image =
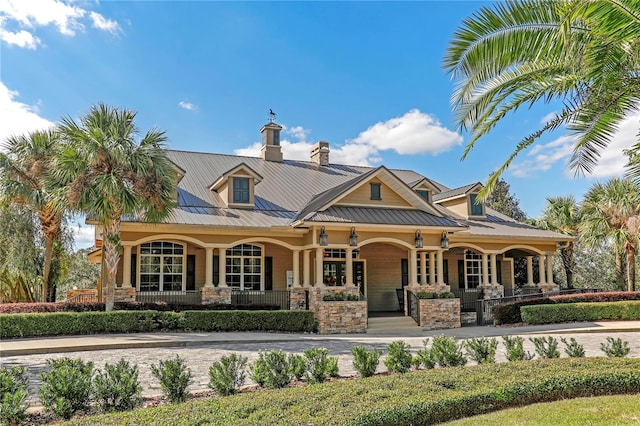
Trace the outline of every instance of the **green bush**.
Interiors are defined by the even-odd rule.
[[[430,350],[432,358],[440,367],[452,367],[465,365],[467,361],[465,356],[462,353],[463,343],[457,343],[454,338],[442,335],[434,337],[432,346]]]
[[[607,337],[607,343],[601,343],[601,350],[609,357],[617,357],[621,358],[627,356],[630,351],[627,341],[623,341],[621,338],[617,338]]]
[[[523,322],[521,314],[521,309],[523,306],[538,305],[547,305],[552,303],[548,297],[536,297],[538,298],[533,298],[510,302],[502,303],[495,306],[492,311],[494,323],[499,325],[504,324],[514,324]]]
[[[305,376],[306,381],[313,383],[323,383],[326,379],[329,363],[328,350],[325,348],[312,348],[304,350],[304,356],[306,357],[307,369]]]
[[[564,350],[568,357],[577,358],[585,357],[585,353],[584,346],[578,343],[574,337],[570,338],[570,340],[565,340],[567,339],[561,337],[561,340],[565,346]]]
[[[298,354],[289,354],[288,359],[289,369],[291,374],[296,380],[300,380],[304,377],[307,370],[307,364],[306,357],[302,355]]]
[[[529,353],[530,352],[524,350],[523,346],[524,338],[517,336],[511,337],[507,335],[502,336],[503,341],[506,351],[506,356],[509,362],[514,362],[512,361],[530,360],[533,358],[533,354]]]
[[[118,363],[114,365],[106,363],[103,371],[97,370],[93,380],[93,395],[101,410],[105,412],[131,410],[142,401],[141,395],[142,389],[139,383],[138,376],[138,365],[131,365],[122,358]]]
[[[464,344],[465,349],[470,358],[479,364],[491,363],[495,363],[495,359],[498,342],[495,338],[488,339],[490,338],[480,337],[482,338],[473,338],[465,341]]]
[[[39,389],[40,402],[45,409],[64,419],[69,419],[78,411],[87,409],[91,400],[93,365],[92,361],[86,363],[79,359],[65,358],[56,359],[47,359],[46,364],[51,370],[40,373],[39,377],[42,383]]]
[[[271,389],[282,388],[288,385],[291,381],[292,376],[290,370],[286,354],[281,350],[273,350],[271,351],[260,351],[257,359],[250,368],[250,375],[253,381],[263,387]]]
[[[313,312],[300,310],[290,311],[284,310],[280,311],[183,311],[185,330],[204,331],[266,331],[289,332],[313,332],[315,319]]]
[[[427,337],[423,342],[423,349],[417,351],[415,358],[420,363],[418,364],[426,369],[431,369],[435,368],[437,362],[434,358],[431,349],[427,348],[429,340]]]
[[[247,357],[232,353],[231,355],[222,357],[221,360],[212,364],[209,369],[209,387],[221,395],[224,396],[235,394],[239,388],[245,383],[246,377],[245,369],[247,362]]]
[[[183,359],[176,355],[175,359],[160,360],[158,365],[152,364],[151,369],[153,375],[160,383],[162,392],[171,404],[184,402],[187,398],[189,394],[187,390],[188,386],[192,383],[192,376],[191,371],[186,365]]]
[[[363,346],[357,345],[352,347],[353,363],[354,368],[362,378],[374,376],[379,363],[381,352],[376,348],[369,350]]]
[[[418,299],[435,299],[437,298],[437,294],[432,292],[419,291],[416,295],[417,295]]]
[[[558,346],[558,340],[550,336],[546,337],[537,337],[528,339],[534,344],[536,354],[542,359],[560,358],[560,353],[557,348]]]
[[[401,373],[405,373],[410,370],[412,363],[412,356],[410,352],[410,346],[406,343],[402,341],[395,341],[391,343],[387,347],[388,354],[384,361],[385,365],[390,372]]]
[[[22,424],[26,418],[26,412],[28,408],[27,400],[28,392],[28,382],[27,371],[24,367],[14,366],[10,368],[0,368],[0,425],[15,425]]]
[[[620,302],[578,303],[566,303],[549,305],[529,306],[523,306],[521,309],[523,321],[530,324],[541,324],[571,322],[577,321],[581,322],[586,321],[613,320],[640,320],[640,301],[622,301]]]
[[[326,372],[329,377],[335,378],[339,377],[339,360],[337,356],[329,356],[328,359]]]

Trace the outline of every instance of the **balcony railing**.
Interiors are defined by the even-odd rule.
[[[231,303],[234,304],[246,305],[251,304],[278,305],[283,310],[290,310],[290,293],[286,290],[265,291],[249,290],[233,290],[231,294]]]
[[[193,305],[201,304],[201,295],[200,291],[151,291],[147,292],[143,291],[138,291],[136,294],[136,302],[146,302],[148,303],[159,302],[178,304]]]

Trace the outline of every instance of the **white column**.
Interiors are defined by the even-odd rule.
[[[437,261],[436,259],[437,267],[437,284],[440,285],[445,285],[444,279],[443,264],[443,252],[442,250],[438,250],[436,254],[437,256]]]
[[[310,287],[311,284],[310,279],[310,250],[304,250],[303,253],[303,286],[306,287]]]
[[[300,271],[299,264],[300,254],[300,250],[293,250],[293,280],[292,287],[296,287],[300,286]]]
[[[436,259],[435,261],[436,253],[434,252],[429,252],[429,284],[431,285],[435,285],[436,283]]]
[[[206,248],[205,251],[205,287],[209,288],[213,287],[213,248]]]
[[[485,286],[489,284],[488,273],[488,255],[483,253],[482,256],[482,285]]]
[[[499,285],[498,281],[497,264],[497,255],[495,254],[490,254],[491,274],[491,284],[494,285]]]
[[[545,256],[541,254],[538,258],[539,279],[539,281],[538,285],[544,285],[546,284],[545,275],[545,269],[544,265],[545,265],[544,259],[545,261]]]
[[[353,281],[353,250],[350,246],[346,250],[346,277],[345,286],[350,286],[354,284]]]
[[[410,280],[410,285],[418,285],[417,278],[417,251],[416,249],[412,249],[409,252],[410,259],[409,263],[410,267],[409,273],[410,271],[410,275],[409,282]]]
[[[527,286],[535,286],[535,284],[533,278],[533,256],[528,256],[526,257],[527,261]]]
[[[316,271],[315,269],[316,276],[315,285],[318,286],[324,286],[323,277],[323,249],[324,248],[320,247],[316,249]]]
[[[426,285],[427,283],[426,259],[426,252],[422,251],[424,252],[420,252],[420,281],[421,285]]]
[[[554,284],[553,280],[552,263],[552,255],[548,255],[547,254],[546,259],[547,279],[546,277],[547,284]]]
[[[227,287],[226,278],[226,248],[220,248],[219,251],[219,282],[218,287]]]
[[[131,279],[131,245],[123,245],[123,269],[122,288],[132,288]]]

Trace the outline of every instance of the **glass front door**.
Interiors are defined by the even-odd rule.
[[[346,262],[336,261],[325,261],[323,264],[323,279],[325,284],[331,286],[335,285],[340,286],[344,285],[346,282]],[[353,261],[353,271],[352,282],[358,286],[361,294],[364,294],[365,277],[364,270],[364,262],[360,261]]]

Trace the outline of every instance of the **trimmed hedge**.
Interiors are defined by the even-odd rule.
[[[187,311],[178,313],[153,311],[114,311],[110,312],[74,312],[19,314],[0,314],[0,338],[10,338],[44,336],[142,332],[167,331],[264,331],[287,332],[311,332],[314,328],[314,314],[309,311]]]
[[[160,302],[119,302],[114,304],[114,310],[142,311],[145,310],[178,312],[190,310],[204,310],[206,311],[215,310],[280,310],[279,305],[267,304],[183,304]],[[105,312],[105,302],[85,303],[47,302],[45,303],[12,303],[0,304],[0,314],[33,313],[64,312]]]
[[[640,386],[640,360],[596,358],[587,359],[561,358],[561,359],[518,362],[419,371],[400,375],[380,376],[357,380],[342,381],[267,391],[243,393],[228,397],[203,400],[177,405],[142,409],[129,412],[78,419],[70,424],[78,425],[96,424],[105,425],[140,424],[172,425],[177,424],[223,424],[227,425],[256,424],[361,425],[428,425],[511,407],[578,397],[637,393]]]
[[[495,325],[496,324],[513,324],[522,322],[521,311],[521,307],[533,305],[547,305],[552,303],[548,297],[541,297],[539,298],[522,300],[514,302],[509,302],[500,304],[494,307],[492,312]]]
[[[527,306],[521,308],[523,321],[529,324],[543,324],[582,321],[615,320],[640,320],[640,301],[625,301],[621,302],[579,303],[566,303],[549,305]]]

